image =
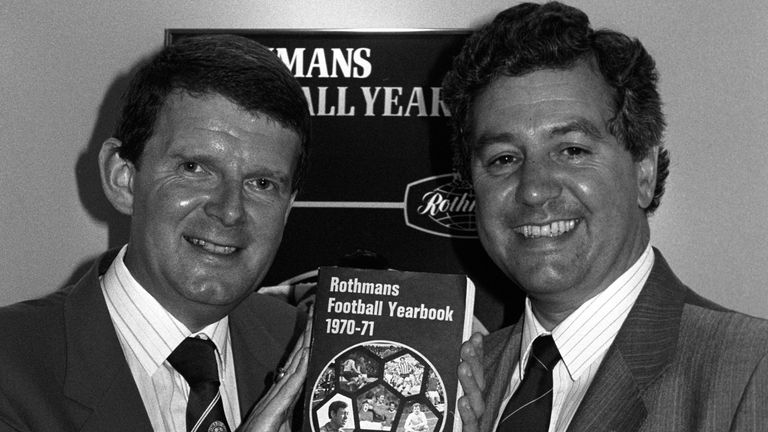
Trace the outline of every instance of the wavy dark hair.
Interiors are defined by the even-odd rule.
[[[329,417],[330,417],[336,413],[337,413],[339,409],[343,409],[347,407],[348,405],[344,401],[336,400],[329,405],[328,413]]]
[[[583,61],[594,62],[606,83],[613,89],[614,115],[607,125],[609,131],[631,154],[635,162],[644,159],[654,147],[659,147],[657,177],[653,200],[645,210],[649,215],[659,206],[669,171],[669,154],[662,142],[665,121],[661,108],[661,101],[657,88],[658,75],[654,60],[638,40],[612,30],[593,30],[586,14],[578,9],[556,2],[542,4],[524,3],[501,12],[495,18],[468,38],[443,82],[444,98],[452,114],[452,124],[455,167],[465,179],[470,179],[471,144],[469,138],[472,129],[471,112],[475,97],[498,76],[520,76],[542,69],[568,69]]]
[[[193,96],[216,94],[223,96],[250,113],[265,115],[299,134],[302,150],[292,184],[292,190],[297,190],[306,171],[310,138],[310,116],[306,99],[299,84],[279,58],[263,45],[242,36],[221,35],[201,35],[184,38],[160,51],[139,67],[123,97],[124,106],[114,136],[122,142],[119,153],[122,158],[131,161],[139,170],[141,156],[147,141],[152,137],[157,117],[168,96],[176,92],[184,92]]]

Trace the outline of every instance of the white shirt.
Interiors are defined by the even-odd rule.
[[[186,432],[186,407],[190,388],[186,381],[166,360],[173,350],[188,336],[201,337],[213,341],[217,348],[216,354],[221,384],[221,393],[225,414],[232,431],[240,425],[240,417],[233,357],[227,317],[206,327],[199,332],[193,333],[161,306],[132,276],[124,263],[125,245],[101,279],[101,287],[120,343],[152,425],[154,431]]]
[[[548,432],[565,432],[593,380],[602,361],[629,313],[649,275],[654,261],[653,251],[649,244],[636,262],[607,288],[583,304],[550,332],[546,331],[533,314],[530,298],[526,298],[520,355],[495,423],[494,431],[497,427],[505,406],[522,381],[533,341],[540,335],[551,334],[562,358],[553,369],[553,405]]]

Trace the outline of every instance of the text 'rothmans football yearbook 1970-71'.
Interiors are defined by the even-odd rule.
[[[451,432],[459,421],[456,405],[460,390],[457,373],[461,343],[469,337],[472,327],[475,288],[471,281],[464,275],[325,267],[319,270],[314,316],[312,343],[306,389],[304,431],[319,432],[333,420],[332,431],[341,424],[344,431],[378,431]]]

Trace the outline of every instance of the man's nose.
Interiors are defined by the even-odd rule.
[[[237,225],[245,215],[243,191],[240,181],[230,180],[221,182],[212,193],[210,198],[204,209],[208,215],[217,219],[225,226]]]
[[[530,206],[540,206],[550,200],[559,196],[562,191],[562,186],[557,177],[554,162],[544,159],[529,159],[524,162],[520,169],[520,174],[518,187],[516,193],[516,200],[521,203]]]

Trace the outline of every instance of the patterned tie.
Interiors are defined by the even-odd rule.
[[[219,389],[220,384],[217,364],[215,356],[215,345],[210,340],[188,337],[174,350],[168,358],[169,363],[183,376],[190,386],[186,415],[187,432],[229,432]]]
[[[527,364],[525,376],[520,385],[507,404],[499,424],[497,431],[502,432],[548,432],[552,406],[552,391],[553,387],[552,370],[560,359],[560,355],[551,335],[539,336],[533,343],[532,352]]]

